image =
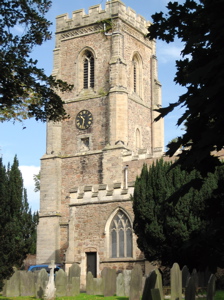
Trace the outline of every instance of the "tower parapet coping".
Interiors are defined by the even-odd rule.
[[[138,14],[132,9],[130,7],[126,7],[124,3],[119,0],[112,0],[107,2],[106,3],[105,10],[103,10],[100,4],[89,7],[88,15],[85,13],[84,9],[77,10],[72,12],[72,17],[70,20],[68,13],[63,14],[56,17],[56,33],[63,31],[85,26],[99,22],[104,20],[111,19],[118,17],[144,33],[148,33],[147,28],[151,23],[145,20],[145,18]]]
[[[80,205],[88,203],[95,203],[111,201],[129,201],[130,199],[130,195],[133,195],[134,189],[134,182],[128,182],[128,184],[127,189],[123,187],[122,183],[104,184],[93,185],[83,186],[78,186],[71,189],[70,190],[70,206],[75,205]]]

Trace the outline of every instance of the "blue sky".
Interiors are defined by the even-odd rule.
[[[46,124],[31,119],[22,123],[14,123],[9,122],[1,123],[0,146],[0,154],[3,158],[4,163],[12,162],[15,155],[17,155],[23,176],[24,184],[27,189],[29,202],[32,209],[39,210],[39,193],[34,192],[33,174],[38,174],[40,165],[40,159],[45,152],[46,146]],[[162,86],[162,92],[163,106],[176,101],[183,90],[174,83],[173,79],[175,75],[175,60],[180,59],[181,44],[177,41],[171,44],[167,44],[161,41],[157,41],[158,76]],[[53,34],[55,30],[55,16],[66,13],[71,17],[72,11],[84,8],[87,14],[89,7],[100,3],[103,9],[107,0],[77,0],[73,1],[69,0],[52,0],[53,3],[48,14],[48,18],[53,22],[52,29]],[[164,0],[127,0],[122,2],[128,7],[130,7],[146,19],[152,21],[151,16],[154,12],[166,11],[166,5],[168,1]],[[50,74],[52,70],[54,42],[54,34],[53,35],[53,39],[40,46],[35,48],[32,55],[38,62],[39,67],[44,68],[47,74]],[[182,134],[181,128],[177,128],[176,123],[181,112],[178,109],[165,118],[165,145],[172,139]],[[177,1],[182,4],[185,1]]]

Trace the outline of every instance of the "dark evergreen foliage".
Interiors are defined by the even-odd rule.
[[[63,103],[56,90],[63,92],[72,90],[72,86],[62,81],[51,76],[47,76],[44,72],[44,70],[37,67],[37,61],[31,58],[30,54],[35,45],[40,45],[45,41],[51,39],[51,34],[49,30],[50,23],[45,17],[51,5],[52,1],[46,0],[1,0],[0,11],[0,110],[0,121],[11,120],[21,120],[32,117],[38,120],[44,121],[49,120],[58,121],[65,117],[65,111],[63,107]]]
[[[21,267],[27,253],[35,253],[36,237],[36,228],[38,221],[38,213],[32,214],[28,204],[26,191],[23,187],[23,181],[21,173],[19,169],[19,164],[16,156],[11,167],[9,164],[7,170],[0,159],[0,237],[0,291],[3,285],[3,280],[9,278],[13,273],[13,267]]]
[[[185,111],[179,119],[177,123],[178,126],[182,124],[186,125],[186,132],[175,141],[168,145],[168,155],[172,156],[180,146],[184,148],[177,161],[185,169],[191,170],[196,167],[203,174],[209,171],[214,172],[216,165],[221,165],[218,157],[211,156],[212,151],[222,150],[224,146],[224,116],[223,112],[224,108],[223,96],[224,78],[224,29],[224,0],[186,0],[182,5],[177,2],[169,2],[167,6],[168,11],[165,15],[161,12],[152,16],[153,20],[153,25],[149,27],[149,39],[158,38],[170,43],[177,37],[183,42],[182,59],[176,61],[177,72],[174,81],[178,84],[186,88],[186,93],[180,96],[176,103],[172,103],[167,107],[158,109],[160,115],[157,119],[165,116],[173,110],[177,106],[185,108]]]
[[[136,180],[133,198],[133,208],[135,216],[134,223],[134,230],[138,238],[137,241],[139,247],[143,252],[149,261],[159,261],[164,266],[171,267],[174,262],[178,262],[181,267],[185,265],[192,269],[205,270],[208,266],[212,271],[218,267],[224,267],[224,226],[223,222],[224,204],[224,166],[219,167],[214,174],[209,173],[207,178],[204,180],[200,190],[191,186],[193,180],[201,179],[199,172],[195,170],[189,173],[181,169],[179,165],[171,168],[171,162],[165,162],[161,159],[148,168],[144,164],[141,174]],[[221,185],[222,192],[220,194],[220,187],[217,185]]]

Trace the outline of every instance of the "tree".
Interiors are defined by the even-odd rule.
[[[2,0],[0,7],[0,67],[1,71],[0,76],[0,121],[11,120],[21,120],[32,117],[38,120],[44,121],[48,120],[59,121],[67,116],[63,107],[63,103],[57,92],[64,92],[72,90],[72,86],[60,80],[46,75],[43,69],[37,68],[37,61],[31,58],[30,54],[34,46],[40,45],[45,41],[51,39],[51,34],[49,30],[50,23],[45,17],[51,5],[52,1],[44,0]]]
[[[37,221],[38,214],[32,214],[28,204],[26,191],[23,187],[23,181],[18,162],[17,157],[15,157],[12,166],[5,167],[0,158],[0,221],[0,237],[1,241],[0,246],[0,291],[3,286],[3,280],[9,278],[13,272],[13,267],[19,267],[22,265],[23,261],[28,253],[32,252],[34,245],[34,240],[38,219]]]
[[[176,61],[177,72],[174,81],[184,87],[186,87],[186,93],[180,96],[178,101],[166,107],[157,110],[160,114],[157,120],[171,112],[177,106],[184,107],[185,111],[182,116],[178,119],[177,125],[186,124],[186,132],[175,141],[168,145],[168,155],[172,156],[179,148],[182,145],[183,150],[176,162],[182,165],[182,169],[191,170],[197,167],[203,174],[215,170],[215,166],[220,165],[219,157],[211,155],[213,151],[221,151],[224,145],[224,116],[223,114],[224,104],[222,100],[223,96],[224,78],[224,33],[223,29],[224,23],[224,0],[186,0],[183,5],[176,2],[169,2],[167,6],[169,12],[165,14],[161,12],[153,15],[153,25],[150,26],[148,35],[150,39],[158,38],[170,43],[177,37],[183,42],[182,59]]]
[[[35,186],[34,191],[36,192],[40,191],[40,170],[38,174],[34,174],[33,177]]]
[[[219,184],[224,183],[224,166],[218,168],[214,174],[210,173],[204,181],[200,190],[192,186],[192,182],[202,179],[200,173],[195,170],[189,173],[181,169],[179,165],[171,169],[171,163],[160,160],[148,168],[145,164],[141,174],[136,180],[133,198],[134,222],[134,230],[137,236],[137,242],[139,247],[149,261],[159,261],[163,266],[170,267],[177,261],[182,268],[185,264],[191,269],[196,268],[199,270],[204,270],[208,267],[213,271],[218,267],[224,267],[224,234],[223,216],[224,210],[224,191],[222,186],[222,193],[218,192]]]

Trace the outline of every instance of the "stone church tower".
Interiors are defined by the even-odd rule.
[[[90,7],[88,15],[82,10],[74,11],[70,20],[66,13],[57,17],[56,36],[56,46],[54,52],[54,63],[53,76],[74,85],[73,92],[61,94],[65,104],[65,108],[70,117],[59,123],[47,123],[47,146],[46,153],[41,159],[41,182],[40,219],[38,227],[37,252],[37,263],[46,263],[53,259],[58,263],[64,263],[66,268],[75,262],[80,264],[83,285],[85,281],[86,272],[90,270],[97,277],[102,269],[107,266],[123,269],[131,268],[136,261],[144,267],[144,258],[137,247],[132,227],[134,217],[130,197],[133,192],[135,178],[139,174],[144,163],[150,163],[163,154],[163,122],[153,122],[156,115],[153,109],[161,105],[161,87],[157,77],[157,65],[155,49],[155,41],[150,41],[146,38],[148,22],[118,0],[107,1],[104,11],[100,5]]]

